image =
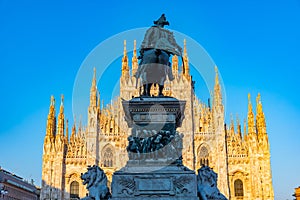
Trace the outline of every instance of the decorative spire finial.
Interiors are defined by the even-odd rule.
[[[234,120],[233,115],[234,114],[230,113],[230,122],[231,120],[230,125],[230,127],[233,131],[234,129]]]
[[[51,95],[50,104],[50,106],[54,106],[55,104],[55,99],[53,95]]]
[[[244,120],[244,140],[246,140],[247,130],[247,122],[245,118]]]
[[[97,98],[98,102],[97,100],[97,105],[100,109],[100,93],[101,92],[97,91]]]
[[[249,92],[248,97],[248,117],[247,115],[248,123],[248,134],[256,133],[255,132],[254,116],[251,102],[251,96]]]
[[[123,52],[124,56],[127,54],[126,44],[126,40],[124,40],[124,52],[123,50],[124,54]]]
[[[238,114],[236,114],[237,127],[237,131],[240,138],[241,139],[242,138],[241,127],[240,120]]]
[[[249,115],[251,113],[253,113],[251,100],[251,96],[249,92],[248,94],[248,111]]]
[[[65,95],[61,94],[61,105],[65,104],[64,103],[64,96]]]
[[[92,87],[91,90],[95,90],[96,88],[96,69],[94,66],[93,71]]]
[[[65,139],[66,143],[68,143],[69,137],[69,131],[68,122],[68,118],[66,121],[66,134]]]
[[[134,47],[133,54],[135,58],[137,55],[136,44],[136,40],[134,40]]]
[[[56,125],[55,108],[55,99],[53,95],[52,95],[50,99],[50,103],[49,112],[47,120],[47,122],[46,135],[50,136],[54,136],[56,132]]]
[[[61,94],[61,102],[60,109],[60,113],[63,113],[64,111],[64,96],[65,95]]]
[[[214,93],[214,101],[213,99],[214,103],[214,106],[222,106],[222,95],[221,86],[219,82],[219,78],[218,69],[216,65],[215,67],[215,78]]]
[[[135,76],[138,69],[138,62],[137,53],[136,44],[136,40],[134,40],[134,47],[133,51],[132,64],[132,75]]]
[[[257,105],[261,103],[261,97],[259,92],[256,99]]]
[[[266,125],[265,118],[262,106],[261,97],[259,92],[258,95],[256,99],[257,103],[256,108],[256,124],[258,132],[259,133],[266,133]]]
[[[216,85],[219,84],[219,78],[218,69],[216,65],[214,69],[215,69],[215,83]]]
[[[240,121],[239,116],[237,113],[236,116],[237,126],[239,126],[240,125]]]
[[[184,56],[187,56],[187,52],[186,43],[186,39],[184,39]]]
[[[97,88],[96,84],[97,86],[96,77],[96,69],[94,66],[93,70],[93,74],[92,85],[90,91],[90,106],[96,106],[97,104]]]
[[[128,60],[126,46],[126,40],[124,40],[124,49],[122,61],[122,76],[126,78],[130,77],[129,76],[129,71]]]

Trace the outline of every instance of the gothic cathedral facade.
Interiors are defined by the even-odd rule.
[[[256,112],[254,112],[249,96],[247,120],[244,121],[243,129],[238,119],[236,123],[232,120],[229,126],[226,126],[224,118],[224,107],[222,101],[222,96],[217,69],[216,73],[212,105],[206,105],[197,98],[194,92],[194,82],[190,74],[186,44],[184,44],[183,66],[179,71],[178,56],[172,56],[172,70],[175,80],[165,82],[164,95],[171,96],[186,101],[185,116],[182,126],[178,131],[184,134],[184,148],[183,159],[184,165],[195,171],[203,165],[211,167],[218,175],[218,187],[224,195],[233,200],[239,199],[248,200],[261,199],[270,200],[274,199],[270,161],[270,148],[263,109],[259,93],[256,99]],[[88,108],[88,118],[86,127],[73,125],[69,134],[69,126],[64,114],[63,96],[62,98],[58,116],[56,117],[55,101],[53,96],[51,99],[44,142],[42,172],[42,179],[41,200],[51,199],[64,200],[81,198],[86,196],[86,190],[80,178],[81,173],[85,172],[88,165],[96,164],[104,170],[111,183],[113,173],[125,165],[128,158],[126,150],[127,142],[127,137],[130,132],[124,120],[124,114],[121,103],[121,99],[129,100],[134,96],[138,96],[140,92],[136,87],[136,81],[133,75],[138,67],[138,63],[135,40],[134,43],[134,50],[130,69],[129,61],[126,50],[126,42],[124,42],[124,54],[122,60],[122,73],[120,79],[120,95],[116,101],[105,107],[100,108],[100,96],[97,89],[95,70],[90,91],[90,104]],[[152,95],[157,95],[159,89],[154,86],[151,90]]]

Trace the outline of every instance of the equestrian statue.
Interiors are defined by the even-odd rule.
[[[182,56],[182,49],[176,42],[172,32],[163,27],[170,24],[163,13],[158,20],[154,21],[154,25],[147,30],[140,48],[140,54],[138,58],[140,60],[138,69],[135,75],[134,75],[137,79],[140,78],[143,86],[143,91],[142,96],[150,96],[150,89],[153,84],[159,84],[159,96],[163,96],[164,80],[165,82],[167,75],[171,82],[174,78],[172,74],[171,65],[169,61],[170,55],[175,55]]]

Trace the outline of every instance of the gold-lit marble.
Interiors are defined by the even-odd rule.
[[[189,66],[186,42],[184,42],[183,66],[178,67],[178,56],[172,56],[172,71],[175,79],[173,81],[165,80],[164,94],[186,101],[185,118],[182,125],[178,130],[185,135],[184,140],[184,151],[183,155],[184,165],[195,170],[199,168],[202,163],[210,166],[218,175],[218,187],[223,194],[231,199],[241,199],[248,200],[261,199],[274,200],[270,162],[270,150],[266,125],[260,94],[258,94],[256,101],[256,112],[253,111],[250,95],[249,96],[247,120],[244,121],[243,130],[239,120],[235,123],[233,118],[229,126],[224,126],[224,108],[220,83],[217,69],[216,68],[215,84],[211,105],[206,105],[199,100],[194,93],[191,76],[189,70]],[[64,115],[63,96],[58,116],[56,120],[54,96],[51,99],[44,143],[41,200],[50,196],[59,200],[70,198],[71,183],[75,181],[79,182],[79,196],[84,197],[87,191],[81,183],[80,173],[86,171],[86,166],[96,164],[105,170],[110,182],[113,172],[123,167],[128,159],[126,149],[128,136],[130,132],[124,119],[124,113],[121,103],[121,99],[129,100],[134,96],[138,96],[142,91],[136,88],[136,80],[133,75],[139,65],[136,53],[136,43],[134,42],[134,52],[130,68],[126,48],[126,41],[124,41],[124,55],[122,59],[120,83],[120,96],[106,107],[100,106],[100,97],[96,84],[96,71],[94,71],[90,93],[90,104],[88,108],[87,127],[73,125],[71,134],[69,139],[68,123]],[[158,87],[154,85],[151,89],[152,95],[157,95]]]

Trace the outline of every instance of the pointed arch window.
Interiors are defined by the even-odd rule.
[[[235,196],[238,197],[242,197],[244,196],[243,191],[243,182],[239,179],[238,179],[234,181],[234,186]]]
[[[70,188],[70,198],[80,199],[79,198],[79,183],[77,181],[73,181],[72,183],[71,181]]]
[[[210,166],[209,165],[209,154],[208,149],[204,146],[203,145],[200,149],[199,158],[200,156],[200,165]]]
[[[105,147],[103,150],[103,163],[104,167],[113,167],[113,163],[114,155],[113,150],[111,146],[107,146],[109,147]]]

